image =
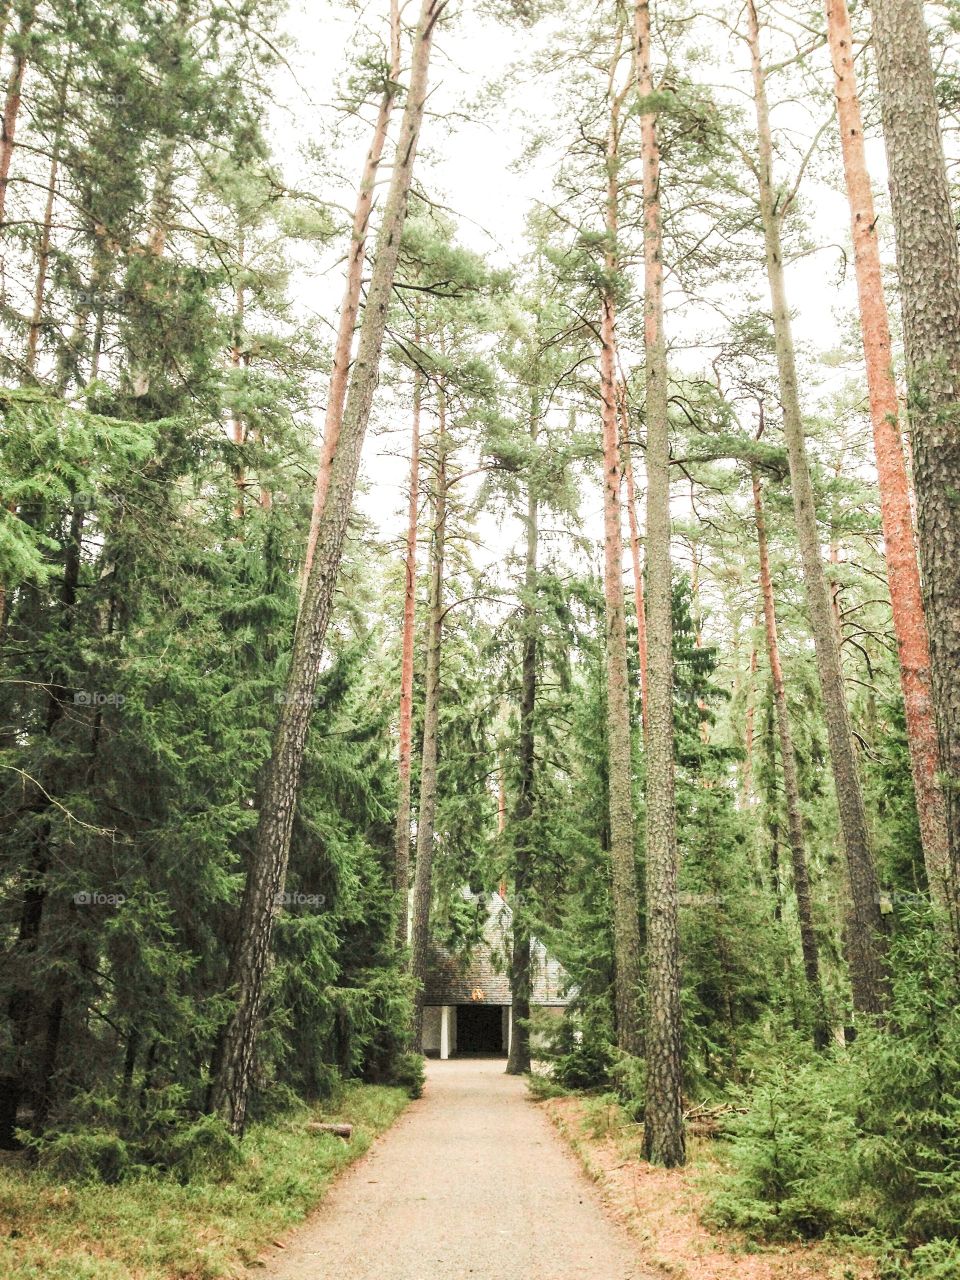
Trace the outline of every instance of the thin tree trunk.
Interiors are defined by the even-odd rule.
[[[313,701],[353,497],[362,447],[378,379],[380,358],[425,104],[432,36],[447,0],[423,0],[413,47],[410,83],[360,333],[359,344],[348,391],[339,446],[332,470],[309,578],[296,629],[287,684],[264,777],[257,836],[241,904],[237,944],[229,977],[238,1002],[224,1034],[217,1075],[211,1091],[211,1105],[225,1116],[233,1132],[243,1133],[252,1077],[264,980],[268,966],[275,902],[284,885],[304,751],[312,717]]]
[[[530,1070],[531,938],[528,893],[533,881],[533,833],[531,829],[534,807],[535,763],[535,735],[534,722],[537,692],[538,622],[537,599],[539,509],[535,478],[528,475],[524,588],[522,611],[522,648],[518,754],[519,773],[518,794],[514,817],[511,982],[513,1027],[506,1071],[512,1074],[524,1074]],[[531,448],[536,449],[540,411],[539,398],[534,393],[530,422]]]
[[[824,996],[820,974],[819,951],[814,925],[796,756],[792,738],[786,689],[780,656],[774,596],[761,487],[757,468],[751,467],[751,475],[757,534],[758,556],[768,658],[772,681],[786,803],[795,897],[797,904],[804,972],[811,999],[814,1022],[814,1041],[817,1048],[824,1048],[829,1036]]]
[[[756,639],[756,630],[759,623],[759,611],[755,614],[751,634],[751,648],[748,669],[748,683],[746,701],[744,736],[744,767],[742,777],[742,805],[749,805],[752,783],[752,770],[756,700],[756,675],[758,667],[758,653]]]
[[[897,232],[908,361],[914,376],[930,364],[950,370],[948,406],[954,415],[952,428],[933,424],[922,385],[912,412],[921,447],[922,491],[933,498],[920,515],[926,544],[923,567],[937,620],[941,654],[937,701],[941,707],[944,755],[955,788],[960,772],[960,570],[960,510],[955,495],[960,476],[960,449],[955,404],[960,378],[960,267],[938,132],[937,110],[921,7],[901,0],[882,0],[871,8]],[[939,776],[941,766],[930,652],[912,516],[910,487],[904,458],[872,192],[867,167],[846,0],[827,0],[827,16],[853,241],[892,610],[898,646],[910,757],[928,882],[933,899],[949,921],[955,947],[960,946],[960,806],[953,792],[952,841],[948,833],[947,806]],[[944,329],[950,353],[920,337],[939,328],[934,316],[954,316]],[[915,186],[918,163],[925,165],[921,188]],[[945,483],[954,486],[954,498],[944,503]],[[911,135],[909,156],[902,150],[905,132]],[[938,246],[922,263],[923,246]],[[939,253],[940,236],[948,249],[946,258]],[[910,285],[919,284],[926,296],[921,298]],[[891,75],[894,54],[901,68]]]
[[[765,730],[766,751],[769,773],[769,785],[767,791],[771,843],[769,857],[769,866],[774,897],[774,920],[779,923],[782,919],[782,889],[780,873],[780,832],[779,809],[776,781],[776,747],[775,704],[772,696],[766,707]]]
[[[644,215],[644,327],[647,399],[647,517],[648,683],[646,893],[647,917],[647,1017],[645,1041],[647,1072],[643,1147],[645,1159],[671,1167],[685,1163],[682,1097],[682,1058],[673,705],[673,654],[669,436],[666,350],[663,323],[663,247],[660,196],[660,158],[656,113],[647,103],[654,91],[651,58],[650,6],[647,0],[638,0],[635,9],[636,72],[641,105],[641,154]]]
[[[696,650],[703,648],[702,617],[700,598],[700,575],[701,563],[696,539],[691,539],[691,592],[692,620],[694,628],[694,642]],[[702,697],[698,697],[697,706],[699,717],[699,734],[701,742],[705,745],[709,743],[709,726],[706,703]]]
[[[600,379],[604,466],[604,579],[607,683],[606,704],[612,904],[614,940],[616,1033],[620,1049],[638,1056],[643,1049],[638,1005],[640,990],[640,939],[634,827],[629,675],[627,661],[621,520],[621,473],[617,408],[615,306],[612,288],[606,288],[601,299],[601,326]],[[619,112],[623,94],[612,99],[606,151],[607,182],[605,271],[611,278],[618,270],[616,239],[618,228]]]
[[[20,7],[18,28],[11,64],[6,83],[3,111],[0,117],[0,227],[4,225],[9,175],[22,96],[23,83],[28,59],[27,44],[35,17],[36,5],[28,3]]]
[[[231,413],[232,440],[237,450],[237,457],[233,470],[236,493],[235,498],[235,514],[238,519],[242,519],[244,515],[244,497],[247,483],[243,465],[241,452],[246,440],[246,432],[242,416],[234,403]],[[244,356],[240,346],[245,316],[245,288],[242,281],[244,250],[244,237],[241,231],[239,248],[241,281],[235,288],[234,329],[230,355],[231,365],[235,377],[244,366]],[[235,382],[234,389],[234,397],[239,395],[239,387]]]
[[[748,24],[758,132],[760,210],[765,243],[784,430],[792,485],[795,524],[800,547],[807,602],[813,634],[852,901],[848,956],[855,1010],[870,1014],[882,1013],[888,1002],[887,941],[879,898],[879,886],[871,848],[828,585],[823,563],[799,397],[790,315],[786,297],[780,229],[782,210],[777,208],[772,181],[772,145],[764,73],[760,57],[758,16],[753,0],[747,0]]]
[[[331,466],[341,433],[349,376],[350,358],[361,298],[362,275],[366,256],[366,244],[377,174],[381,161],[398,86],[401,52],[399,0],[390,0],[390,40],[391,64],[380,102],[372,139],[362,173],[353,219],[346,277],[334,350],[320,458],[316,477],[310,528],[302,576],[301,597],[305,591],[315,553],[320,521],[330,482]]]
[[[410,971],[415,983],[411,1038],[413,1051],[421,1049],[425,982],[427,973],[436,809],[441,657],[443,633],[443,588],[448,484],[446,461],[448,442],[446,427],[446,398],[442,385],[438,391],[438,452],[434,504],[434,526],[431,547],[428,630],[424,698],[424,717],[415,869],[413,890]]]
[[[414,373],[410,471],[405,562],[405,576],[399,723],[398,805],[395,838],[394,871],[397,908],[397,942],[402,947],[407,943],[410,852],[411,840],[411,785],[414,661],[416,620],[416,567],[419,497],[419,465],[422,394],[422,376],[418,368]],[[417,332],[416,342],[421,341]]]
[[[33,305],[29,327],[25,363],[28,375],[32,378],[35,372],[40,334],[43,327],[43,313],[50,254],[53,214],[56,197],[60,154],[64,123],[64,111],[68,72],[63,75],[60,89],[58,118],[52,148],[44,216],[37,256],[37,268],[34,287]]]
[[[636,499],[629,430],[629,410],[626,387],[621,385],[621,397],[623,468],[626,487],[626,495],[635,599],[642,727],[646,738],[648,726],[647,699],[647,640],[643,575],[640,556],[640,541],[636,509]]]

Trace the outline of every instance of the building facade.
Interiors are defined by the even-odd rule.
[[[512,910],[499,892],[482,897],[466,895],[486,911],[480,941],[467,956],[456,956],[435,945],[431,950],[425,988],[422,1051],[428,1056],[444,1059],[454,1056],[507,1056],[513,1032],[513,1004],[509,973],[512,920]],[[534,938],[531,944],[531,1010],[545,1010],[549,1016],[561,1017],[569,1001],[566,973],[560,964],[546,953],[544,945]]]

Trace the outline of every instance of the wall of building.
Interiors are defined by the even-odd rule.
[[[423,1014],[423,1021],[422,1052],[429,1057],[438,1057],[440,1053],[440,1042],[441,1010],[440,1006],[425,1006]]]

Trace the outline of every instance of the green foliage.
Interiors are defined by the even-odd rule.
[[[850,1110],[849,1082],[840,1075],[847,1064],[834,1058],[828,1071],[820,1061],[775,1061],[764,1067],[750,1092],[748,1113],[734,1123],[729,1156],[735,1170],[713,1201],[711,1219],[771,1239],[812,1238],[836,1229],[850,1230],[856,1223],[849,1170],[856,1143],[856,1126]]]
[[[422,1096],[425,1083],[425,1060],[422,1054],[409,1051],[398,1055],[394,1066],[392,1083],[405,1090],[411,1099],[416,1099]]]
[[[32,1145],[37,1157],[38,1166],[43,1172],[56,1179],[79,1182],[98,1182],[113,1184],[119,1183],[131,1169],[131,1158],[127,1145],[119,1135],[103,1131],[65,1133],[39,1140],[34,1140]]]
[[[960,1103],[955,1084],[960,1075],[960,1017],[949,993],[953,982],[938,937],[923,918],[914,916],[895,948],[895,991],[890,1026],[865,1027],[852,1044],[815,1055],[797,1040],[784,1039],[776,1056],[762,1049],[754,1083],[744,1095],[747,1113],[734,1124],[729,1154],[732,1169],[713,1200],[713,1218],[768,1238],[807,1237],[838,1231],[874,1232],[915,1252],[916,1268],[890,1274],[936,1275],[955,1249],[956,1222],[960,1219]]]

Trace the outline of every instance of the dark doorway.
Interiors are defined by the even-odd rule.
[[[458,1055],[501,1055],[505,1052],[502,1022],[502,1007],[476,1004],[457,1006],[457,1027],[456,1050]]]

